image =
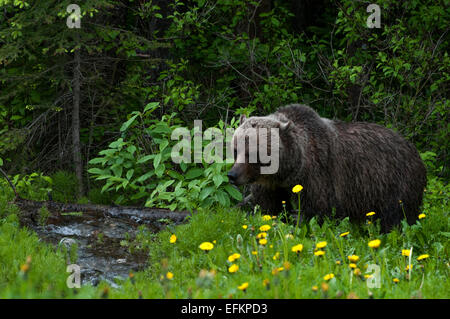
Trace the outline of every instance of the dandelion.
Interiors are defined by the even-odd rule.
[[[410,254],[410,250],[406,249],[402,250],[402,256],[404,256],[408,257]]]
[[[257,239],[266,238],[267,234],[266,232],[263,232],[259,233],[256,237]]]
[[[374,240],[370,241],[369,240],[368,246],[371,248],[378,248],[380,246],[381,242],[379,239]]]
[[[248,225],[242,225],[242,227],[245,231],[248,227]]]
[[[319,251],[315,251],[314,254],[316,256],[321,256],[325,254],[325,252],[321,250],[317,250]]]
[[[263,221],[269,221],[273,218],[269,215],[266,215],[262,216]]]
[[[314,285],[313,287],[312,285],[312,289],[315,293],[318,289],[318,286]]]
[[[167,272],[166,274],[166,278],[170,280],[172,280],[174,276],[175,275],[171,272]]]
[[[360,276],[361,274],[361,272],[359,268],[355,268],[357,269],[354,269],[354,275],[356,276]]]
[[[28,263],[24,263],[26,264],[22,264],[20,267],[21,272],[26,273],[29,269],[30,268]]]
[[[239,266],[236,264],[231,265],[228,269],[228,270],[230,273],[234,273],[238,271],[239,270]]]
[[[296,185],[292,188],[292,192],[295,193],[299,193],[303,188],[304,187],[300,185]]]
[[[393,278],[393,282],[396,283],[398,283],[400,280],[397,278]]]
[[[261,232],[265,232],[271,229],[271,226],[267,225],[262,225],[259,229]]]
[[[284,270],[285,268],[288,272],[289,271],[291,267],[291,263],[289,261],[285,261],[283,264]]]
[[[359,256],[355,255],[350,255],[352,256],[348,256],[348,258],[350,262],[355,263],[359,260]]]
[[[372,216],[376,214],[375,212],[370,212],[365,215],[368,217]]]
[[[326,275],[322,278],[326,281],[327,281],[333,278],[334,278],[335,275],[332,273],[330,273]]]
[[[419,217],[417,218],[422,219],[426,217],[426,214],[422,213],[417,216]]]
[[[408,271],[413,268],[413,265],[410,264],[406,266],[408,267],[405,268],[405,271]]]
[[[172,234],[170,238],[169,242],[172,244],[176,242],[177,238],[175,234]]]
[[[213,240],[213,241],[214,246],[217,242],[216,240]]]
[[[264,279],[262,284],[263,284],[264,287],[268,287],[270,283],[271,282],[267,279]]]
[[[303,246],[302,244],[298,244],[296,245],[291,248],[292,252],[297,253],[297,254],[303,250]]]
[[[244,283],[238,286],[238,289],[242,291],[245,291],[248,287],[249,286],[248,282],[244,282]]]
[[[351,269],[352,268],[353,269],[357,267],[358,266],[354,263],[350,263],[349,265]]]
[[[279,257],[280,253],[279,252],[275,252],[277,253],[273,256],[273,260],[277,260]]]
[[[340,265],[341,263],[341,261],[337,260],[336,259],[336,263],[335,261],[336,265]]]
[[[417,258],[418,261],[429,258],[429,255],[427,254],[423,254],[418,257]]]
[[[320,249],[326,247],[327,243],[326,241],[323,241],[316,244],[316,249]]]
[[[266,245],[267,243],[267,239],[263,238],[264,239],[260,239],[259,242],[260,245]]]
[[[350,232],[348,231],[343,233],[342,233],[338,236],[343,237],[344,237],[348,235]]]
[[[282,205],[285,205],[286,203],[287,202],[283,200],[282,203]]]
[[[374,276],[371,274],[365,274],[364,277],[366,279],[372,278]]]
[[[214,247],[214,245],[210,242],[203,242],[203,243],[199,245],[199,247],[201,250],[208,251],[212,250]]]
[[[252,255],[257,255],[259,253],[256,251],[252,251],[252,253],[251,251]]]
[[[241,255],[238,253],[234,253],[228,257],[228,261],[231,262],[231,263],[240,258]]]

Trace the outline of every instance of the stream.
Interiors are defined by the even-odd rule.
[[[157,209],[109,206],[64,204],[60,203],[36,202],[22,200],[18,204],[22,212],[20,216],[21,224],[35,231],[41,240],[51,244],[60,249],[64,246],[69,250],[76,248],[76,262],[71,261],[68,253],[68,263],[75,263],[81,268],[81,285],[90,284],[95,286],[101,281],[105,281],[113,287],[117,287],[121,280],[127,279],[130,273],[142,270],[147,266],[148,256],[148,251],[134,249],[132,254],[127,244],[134,240],[140,225],[145,225],[147,230],[155,233],[164,228],[167,222],[162,220],[166,215],[179,223],[184,220],[186,213],[176,213]],[[42,221],[40,208],[44,204],[50,213],[44,224]]]

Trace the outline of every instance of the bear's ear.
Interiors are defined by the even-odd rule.
[[[280,123],[279,127],[282,132],[284,132],[288,131],[292,124],[292,121],[288,120],[287,122],[280,122]]]
[[[245,115],[246,114],[241,114],[239,122],[241,126],[243,124],[247,118]]]

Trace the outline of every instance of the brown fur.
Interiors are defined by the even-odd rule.
[[[235,144],[247,127],[288,127],[284,130],[280,130],[280,166],[278,172],[272,175],[259,175],[258,164],[236,163],[230,172],[235,178],[236,185],[251,183],[251,193],[254,204],[259,204],[264,211],[278,213],[282,211],[281,200],[289,201],[294,196],[290,190],[297,184],[301,184],[304,188],[301,193],[302,214],[309,216],[330,216],[335,208],[335,216],[340,218],[348,216],[351,220],[360,221],[366,219],[365,214],[371,211],[376,213],[375,217],[380,218],[383,231],[387,231],[400,222],[405,214],[409,223],[416,220],[422,200],[423,191],[426,185],[426,169],[414,145],[395,132],[379,125],[370,123],[346,123],[322,118],[307,105],[289,105],[266,117],[252,117],[244,121],[232,137]]]

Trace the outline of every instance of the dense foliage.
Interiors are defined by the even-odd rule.
[[[170,226],[158,235],[142,233],[135,243],[150,254],[149,269],[118,283],[120,287],[114,290],[104,282],[97,287],[85,286],[78,290],[66,288],[66,252],[43,243],[33,232],[20,226],[20,210],[10,203],[14,194],[6,179],[0,178],[0,297],[184,297],[253,297],[260,298],[307,297],[448,298],[449,232],[449,92],[450,74],[449,40],[450,0],[378,0],[381,28],[367,27],[369,1],[337,0],[180,0],[124,1],[98,0],[80,1],[80,17],[66,9],[74,0],[0,0],[0,167],[21,197],[37,200],[104,204],[137,205],[199,211],[184,226]],[[212,127],[221,132],[237,126],[238,115],[265,115],[288,103],[307,103],[325,117],[349,121],[370,121],[395,129],[416,145],[428,169],[428,181],[423,208],[424,217],[411,226],[404,223],[390,234],[380,234],[376,223],[359,226],[350,224],[348,220],[327,220],[320,226],[314,218],[297,227],[287,219],[263,217],[257,209],[250,217],[233,207],[244,195],[227,183],[228,163],[174,163],[169,155],[178,141],[170,139],[174,128],[187,127],[191,138],[195,135],[194,119],[203,119],[203,128]],[[366,267],[373,262],[381,266],[382,289],[367,290]],[[268,223],[267,244],[259,243],[259,226]],[[207,254],[198,247],[203,242],[214,242],[214,249]],[[327,241],[323,256],[315,256],[317,243]],[[42,208],[38,220],[44,227],[49,211]],[[380,247],[369,248],[368,241],[380,238]],[[401,251],[413,248],[410,260]],[[298,244],[304,245],[298,254],[291,249]],[[353,264],[347,257],[352,255],[360,256]],[[79,20],[81,28],[68,27]],[[168,241],[172,234],[178,238],[175,242]],[[226,258],[239,254],[232,263]]]

